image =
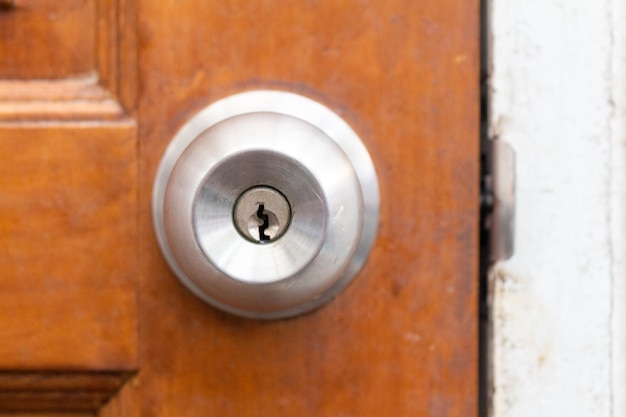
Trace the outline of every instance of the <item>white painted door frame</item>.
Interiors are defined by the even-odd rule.
[[[626,0],[490,0],[490,26],[490,134],[511,143],[517,154],[517,197],[516,252],[511,260],[494,265],[490,278],[492,311],[492,417],[609,417],[626,416],[626,238]]]

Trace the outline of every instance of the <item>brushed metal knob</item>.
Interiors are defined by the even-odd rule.
[[[188,121],[174,137],[164,155],[156,175],[153,192],[153,217],[156,235],[163,254],[170,267],[184,285],[203,300],[220,309],[246,317],[267,319],[288,317],[309,311],[329,301],[347,285],[363,266],[376,236],[379,205],[379,189],[375,171],[367,150],[349,125],[328,108],[308,98],[291,93],[265,90],[237,94],[213,103]]]

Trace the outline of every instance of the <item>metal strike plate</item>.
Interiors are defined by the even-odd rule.
[[[153,216],[156,235],[163,254],[170,267],[184,285],[200,298],[216,307],[241,316],[266,319],[294,316],[311,310],[329,301],[349,283],[363,266],[373,244],[378,225],[379,193],[377,178],[370,156],[358,136],[346,122],[328,108],[308,98],[291,93],[276,91],[252,91],[231,96],[210,105],[187,122],[175,136],[164,155],[156,175],[153,192]]]
[[[505,141],[496,139],[490,141],[489,163],[491,168],[490,181],[490,196],[492,207],[490,218],[490,261],[494,262],[508,259],[514,254],[515,220],[515,208],[516,174],[515,153],[512,147]]]

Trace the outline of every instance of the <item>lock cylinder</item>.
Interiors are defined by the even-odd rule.
[[[362,267],[373,244],[378,222],[379,198],[377,178],[369,155],[355,132],[336,114],[326,107],[308,98],[291,93],[274,91],[253,91],[228,97],[207,107],[186,123],[173,139],[162,160],[155,179],[153,194],[153,216],[156,235],[164,257],[180,281],[195,294],[215,307],[245,317],[268,319],[289,317],[309,311],[327,302],[347,285]]]
[[[274,241],[281,237],[287,229],[290,223],[291,217],[291,208],[285,196],[279,191],[270,187],[264,186],[258,186],[245,191],[236,201],[233,212],[233,220],[235,225],[240,233],[254,243],[269,243]]]

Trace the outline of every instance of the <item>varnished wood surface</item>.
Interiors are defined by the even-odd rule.
[[[133,122],[120,122],[111,125],[50,123],[38,125],[0,125],[0,300],[1,315],[0,370],[30,371],[63,370],[131,370],[137,367],[137,211],[136,128]]]
[[[140,111],[141,347],[141,411],[143,416],[354,416],[426,416],[469,417],[477,414],[478,112],[478,1],[372,1],[277,2],[219,1],[166,3],[142,1],[139,10]],[[382,197],[379,237],[364,271],[332,303],[308,315],[290,320],[262,322],[233,318],[203,304],[180,285],[166,267],[153,236],[150,212],[150,194],[156,167],[167,144],[182,123],[207,104],[226,95],[254,88],[277,88],[312,96],[341,114],[362,137],[373,158],[379,175]]]
[[[137,84],[136,0],[68,0],[63,2],[46,0],[19,0],[11,10],[0,11],[0,120],[6,121],[91,120],[110,120],[134,116],[136,108]]]
[[[79,76],[93,73],[96,69],[96,33],[94,29],[97,18],[97,0],[17,0],[12,9],[0,11],[0,78],[11,79],[55,79]]]
[[[5,412],[49,417],[92,415],[100,410],[108,416],[130,416],[129,412],[117,410],[114,405],[131,403],[124,383],[138,367],[138,294],[137,129],[134,117],[137,97],[135,0],[91,0],[79,1],[17,0],[13,9],[0,11],[0,416]]]
[[[20,411],[17,415],[20,417],[93,417],[93,413],[89,412],[75,412],[71,411],[69,412],[59,411],[61,412],[54,411],[48,412],[46,411],[42,412],[38,411],[32,412],[22,412]],[[5,412],[0,412],[0,417],[16,417],[16,413],[11,411]]]
[[[23,412],[46,412],[56,416],[56,412],[65,411],[74,413],[81,412],[88,412],[95,413],[120,389],[129,378],[130,374],[122,372],[115,373],[111,372],[10,372],[0,372],[0,417],[4,416],[1,412],[19,412],[20,417],[24,416]],[[45,417],[50,414],[39,414],[39,417]]]
[[[70,49],[78,55],[92,50],[96,59],[73,58],[52,68],[29,68],[36,59],[51,59],[47,44],[32,49],[42,56],[17,58],[0,69],[0,214],[0,398],[5,410],[40,411],[51,417],[70,410],[107,417],[206,416],[475,416],[477,411],[478,111],[478,1],[382,1],[258,2],[240,1],[168,2],[109,0],[58,3],[23,0],[17,6],[37,3],[60,8],[76,3],[94,10],[93,43]],[[256,88],[275,88],[300,93],[319,100],[342,115],[362,137],[373,158],[381,183],[382,205],[378,240],[363,272],[332,303],[308,315],[289,320],[262,322],[234,318],[203,304],[180,285],[166,267],[153,236],[150,211],[151,185],[160,156],[177,129],[200,108],[229,94]],[[72,34],[67,22],[48,33]],[[70,379],[82,372],[97,376],[90,380]],[[122,383],[139,366],[140,372],[116,393]],[[33,23],[33,33],[54,22]],[[94,70],[83,77],[81,62]],[[16,18],[7,12],[0,24]],[[2,35],[0,43],[13,42]]]
[[[125,110],[113,94],[101,86],[95,76],[86,78],[48,81],[0,81],[0,121],[12,122],[17,121],[33,121],[62,120],[72,121],[81,120],[114,120],[124,116]]]
[[[106,416],[130,416],[138,404],[129,393],[132,387],[124,382],[138,369],[138,296],[137,127],[134,119],[137,91],[135,0],[87,0],[81,1],[17,0],[14,8],[0,13],[0,415],[47,416],[52,417],[94,415],[99,412]]]
[[[99,409],[97,415],[99,417],[142,417],[141,407],[141,402],[139,397],[140,391],[140,378],[136,376],[126,382],[126,383],[115,395],[110,398],[108,402]],[[182,409],[180,415],[185,411]]]

